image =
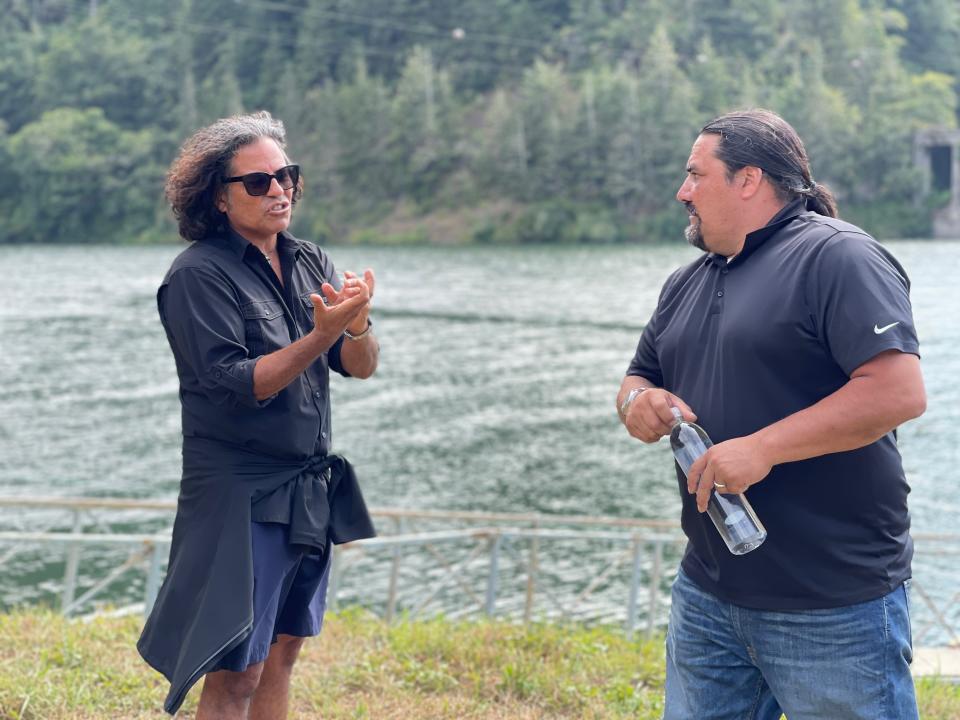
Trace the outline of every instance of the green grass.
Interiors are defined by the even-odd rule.
[[[294,676],[291,718],[322,718],[326,720],[497,719],[524,720],[537,718],[576,719],[659,718],[662,707],[663,641],[628,640],[616,629],[549,624],[525,627],[499,622],[455,622],[438,619],[389,625],[362,612],[352,611],[329,616],[322,637],[307,643]],[[0,616],[0,720],[86,720],[105,718],[165,718],[160,706],[168,688],[164,680],[143,663],[133,648],[141,626],[138,617],[100,618],[87,622],[66,620],[50,611],[30,610]],[[932,680],[918,682],[922,716],[927,720],[960,719],[960,687]],[[192,719],[199,691],[195,687],[178,717]]]

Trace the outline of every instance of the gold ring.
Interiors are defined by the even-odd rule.
[[[715,482],[714,483],[714,487],[722,489],[726,489],[726,485],[721,483]]]

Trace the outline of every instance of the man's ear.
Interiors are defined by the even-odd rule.
[[[226,192],[225,188],[221,188],[221,189],[216,198],[215,205],[220,212],[226,214],[227,209]]]
[[[759,167],[753,166],[746,166],[740,170],[740,175],[739,182],[741,190],[741,194],[744,199],[748,199],[754,196],[760,188],[764,177],[764,172]]]

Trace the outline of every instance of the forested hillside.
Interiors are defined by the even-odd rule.
[[[175,231],[162,197],[163,175],[178,146],[190,131],[222,115],[266,107],[287,123],[290,155],[303,166],[308,188],[294,227],[301,235],[318,241],[641,242],[679,236],[684,212],[673,199],[695,131],[709,118],[731,109],[760,105],[780,111],[805,137],[818,180],[833,186],[843,214],[881,236],[921,236],[929,232],[929,209],[946,201],[942,194],[917,201],[918,174],[913,165],[913,134],[929,126],[956,127],[960,68],[960,0],[190,0],[0,0],[0,242],[141,242],[174,239]]]

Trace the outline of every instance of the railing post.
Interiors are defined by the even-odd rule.
[[[342,552],[339,547],[330,542],[330,551],[332,554],[329,580],[328,585],[328,606],[331,611],[336,611],[338,608],[338,597],[339,587],[341,583],[342,561]]]
[[[80,549],[80,543],[71,543],[68,548],[65,565],[64,584],[61,602],[61,612],[65,613],[72,604],[74,599],[78,572]],[[79,534],[82,530],[81,510],[74,510],[72,514],[73,518],[72,533]]]
[[[486,593],[485,614],[489,617],[494,616],[496,599],[498,587],[499,558],[503,537],[499,529],[490,540],[490,552],[489,569]]]
[[[385,619],[388,624],[392,622],[395,614],[397,595],[397,590],[401,559],[401,551],[399,546],[393,546],[388,589],[388,595],[385,613]],[[395,517],[393,521],[395,534],[402,534],[403,528],[402,518]]]
[[[160,571],[162,560],[162,550],[166,545],[153,541],[150,542],[151,550],[148,562],[148,567],[144,593],[144,618],[148,617],[155,602],[158,593],[160,581]]]
[[[641,578],[641,541],[639,535],[634,533],[631,540],[632,546],[632,563],[631,582],[629,590],[625,628],[628,637],[632,637],[633,633],[635,629],[638,597]]]
[[[657,537],[654,541],[654,551],[653,566],[650,579],[649,604],[647,627],[647,639],[651,638],[653,634],[655,625],[659,599],[662,568],[663,540]]]
[[[524,612],[524,624],[528,624],[531,620],[538,570],[539,534],[535,534],[531,538],[527,577],[526,594]],[[538,532],[540,528],[539,518],[533,522],[533,529]]]

